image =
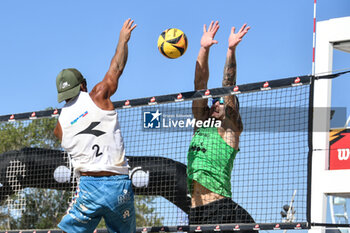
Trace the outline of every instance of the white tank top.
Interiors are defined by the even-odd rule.
[[[89,172],[108,171],[120,174],[128,174],[128,166],[125,155],[124,145],[116,110],[101,110],[92,100],[87,92],[80,92],[79,96],[66,103],[61,112],[59,120],[62,130],[62,147],[70,154],[73,167],[77,176],[81,172]]]

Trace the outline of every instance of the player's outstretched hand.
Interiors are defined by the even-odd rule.
[[[244,24],[241,28],[236,34],[235,31],[235,27],[233,27],[231,28],[231,32],[228,40],[229,44],[229,48],[232,49],[233,49],[240,43],[242,39],[248,31],[250,29],[249,25],[247,28],[247,24]]]
[[[123,42],[128,42],[130,38],[131,34],[132,31],[136,28],[137,24],[134,24],[133,26],[134,21],[129,18],[124,23],[120,32],[119,39],[120,40],[125,41]]]
[[[219,22],[217,21],[216,20],[215,24],[213,20],[210,24],[208,30],[205,23],[203,27],[203,34],[201,40],[201,47],[205,48],[209,48],[210,47],[214,44],[216,44],[219,42],[215,40],[214,39],[215,35],[219,28]]]

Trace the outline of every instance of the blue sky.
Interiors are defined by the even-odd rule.
[[[237,83],[241,84],[306,74],[311,74],[312,64],[313,0],[278,1],[274,0],[216,1],[186,1],[166,2],[157,0],[149,1],[114,1],[110,0],[98,1],[85,0],[73,1],[22,1],[0,1],[0,25],[1,29],[0,44],[0,98],[0,115],[42,110],[48,107],[63,107],[57,101],[55,82],[56,76],[61,69],[71,67],[78,68],[88,80],[89,90],[104,77],[115,49],[122,23],[130,17],[138,24],[129,43],[129,59],[113,101],[189,91],[193,90],[194,67],[204,23],[209,24],[211,20],[220,20],[220,29],[215,37],[220,43],[212,47],[210,57],[210,73],[209,88],[220,87],[227,46],[227,40],[231,26],[238,28],[245,22],[252,27],[237,49],[238,74]],[[157,38],[162,31],[171,27],[179,28],[186,33],[189,43],[186,53],[178,59],[166,59],[157,50]],[[350,15],[350,2],[346,0],[319,0],[317,4],[317,21]],[[334,85],[338,93],[333,99],[334,106],[345,106],[349,105],[346,97],[349,75],[338,80]],[[350,68],[350,54],[342,52],[334,52],[334,69]]]

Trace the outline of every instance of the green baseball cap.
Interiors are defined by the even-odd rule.
[[[73,68],[69,68],[67,69],[63,69],[58,75],[56,79],[56,84],[58,95],[58,101],[59,103],[65,100],[70,99],[77,96],[80,92],[80,85],[84,80],[84,79],[82,75],[77,69]]]

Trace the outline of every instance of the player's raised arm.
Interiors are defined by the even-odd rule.
[[[219,23],[217,20],[216,22],[212,21],[207,29],[206,25],[203,26],[203,34],[200,43],[201,46],[199,52],[196,62],[195,74],[195,78],[194,82],[195,90],[200,90],[207,89],[207,85],[209,77],[209,66],[208,62],[209,56],[209,50],[212,45],[218,43],[214,38],[219,28]],[[192,109],[195,119],[203,119],[208,117],[207,100],[194,100],[192,105]]]
[[[235,85],[236,85],[236,62],[235,51],[237,46],[248,31],[250,29],[249,25],[247,28],[247,24],[244,24],[238,32],[239,33],[235,33],[235,27],[231,27],[231,32],[228,41],[228,48],[227,52],[223,78],[222,85],[224,87]]]
[[[219,23],[217,20],[215,23],[212,21],[207,29],[206,25],[203,26],[203,34],[200,43],[201,46],[199,52],[196,62],[195,77],[195,90],[207,89],[207,84],[209,77],[209,63],[208,65],[209,51],[211,46],[218,43],[214,38],[219,28]]]
[[[237,46],[241,41],[250,28],[247,24],[244,24],[236,34],[235,31],[235,27],[232,27],[228,41],[228,47],[224,69],[222,84],[223,87],[232,86],[236,85],[236,74],[237,68],[235,52]],[[236,126],[238,131],[242,131],[243,127],[239,114],[239,109],[238,98],[235,96],[225,96],[225,106],[226,112],[225,110],[226,115],[229,119],[234,120]]]
[[[104,99],[109,99],[116,91],[118,87],[118,83],[119,79],[123,72],[127,61],[128,55],[128,42],[131,36],[131,32],[135,29],[136,25],[133,20],[129,19],[124,22],[121,30],[119,35],[119,39],[115,54],[112,59],[110,66],[103,80],[94,87],[90,94],[91,98]]]

